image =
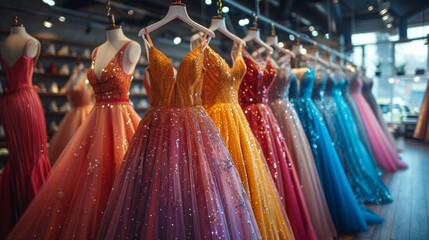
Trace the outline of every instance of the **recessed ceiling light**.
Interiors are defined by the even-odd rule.
[[[53,25],[51,21],[47,20],[46,19],[43,23],[43,25],[47,28],[51,28]]]
[[[173,42],[176,46],[177,45],[181,43],[181,38],[180,37],[175,37],[177,38],[174,38]]]
[[[58,19],[60,22],[65,22],[66,20],[67,19],[63,16],[59,16]]]
[[[205,0],[205,4],[207,5],[211,5],[212,4],[212,0]]]
[[[373,11],[374,10],[374,6],[370,5],[368,7],[368,11]]]
[[[223,7],[222,8],[222,12],[224,13],[228,13],[229,11],[229,7],[225,6]]]

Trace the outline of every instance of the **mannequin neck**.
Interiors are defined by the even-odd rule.
[[[117,29],[107,30],[106,33],[106,38],[107,42],[113,43],[119,41],[127,39],[127,38],[124,34],[121,27]]]
[[[15,26],[10,28],[10,33],[12,34],[16,34],[23,35],[27,34],[25,28],[22,26]]]

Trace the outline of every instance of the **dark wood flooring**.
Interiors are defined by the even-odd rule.
[[[409,169],[405,170],[383,176],[383,180],[390,190],[393,199],[393,203],[379,206],[371,205],[368,207],[385,219],[383,224],[370,226],[367,232],[361,233],[356,236],[344,236],[339,239],[346,239],[367,240],[371,239],[380,240],[422,240],[429,239],[429,144],[424,143],[412,140],[408,140],[401,143],[403,150],[400,154],[404,162],[408,163]]]

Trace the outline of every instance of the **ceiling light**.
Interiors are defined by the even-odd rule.
[[[51,28],[53,25],[51,21],[49,20],[45,20],[43,23],[43,25],[47,28]]]
[[[212,4],[212,0],[205,0],[205,4],[207,5],[211,5]]]
[[[325,39],[329,39],[330,38],[329,33],[325,33]]]
[[[60,22],[65,22],[66,20],[67,19],[63,16],[59,16],[58,19]]]
[[[368,6],[368,11],[373,11],[374,9],[375,8],[371,5]]]
[[[389,11],[387,10],[389,9],[385,8],[380,11],[380,15],[383,15],[387,13]]]
[[[289,38],[292,42],[293,41],[295,40],[295,36],[291,34],[290,33]]]
[[[414,78],[414,82],[419,82],[420,81],[420,77],[416,76]]]
[[[50,6],[55,6],[55,1],[51,0],[43,0],[43,2]]]
[[[384,21],[388,20],[390,16],[388,15],[384,15],[382,18],[383,22]]]
[[[315,29],[315,27],[313,26],[309,26],[309,31],[314,31]]]
[[[388,79],[389,83],[391,84],[395,83],[395,79],[392,77]]]
[[[129,16],[133,15],[134,13],[135,12],[131,9],[127,12]]]
[[[222,12],[224,13],[228,13],[229,11],[229,7],[225,6],[223,7],[222,8]]]
[[[278,45],[281,49],[282,48],[284,47],[284,43],[283,42],[279,42]]]
[[[249,19],[245,18],[246,19],[240,19],[238,23],[239,23],[240,26],[244,26],[250,23]]]
[[[311,32],[312,36],[316,37],[317,35],[318,37],[318,32],[319,31],[315,30]]]
[[[307,52],[308,51],[304,48],[301,48],[300,51],[301,54],[305,55]]]
[[[387,28],[391,28],[392,26],[391,22],[390,24],[389,22],[386,26]]]
[[[181,38],[180,37],[175,37],[177,38],[174,38],[173,42],[176,46],[177,45],[181,43]]]

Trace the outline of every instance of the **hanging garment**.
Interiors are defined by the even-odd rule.
[[[6,64],[0,55],[0,61],[2,68],[6,75],[6,86],[2,95],[0,95],[0,123],[4,129],[9,157],[7,162],[0,173],[0,239],[3,239],[11,229],[25,210],[47,178],[50,170],[50,165],[47,153],[47,139],[46,124],[42,106],[35,87],[32,84],[32,78],[33,70],[37,57],[35,59],[23,55],[10,67]]]
[[[219,130],[222,137],[225,142],[240,176],[245,189],[248,195],[263,239],[293,239],[293,234],[285,210],[270,173],[262,151],[257,141],[254,136],[238,102],[238,89],[246,71],[246,66],[242,57],[240,45],[232,67],[230,68],[224,59],[208,46],[204,55],[204,64],[206,71],[204,75],[203,88],[204,97],[203,101],[205,109]]]
[[[400,161],[399,157],[395,149],[391,145],[377,119],[362,94],[362,81],[358,76],[351,81],[350,92],[356,104],[362,118],[363,122],[373,154],[379,166],[383,171],[390,172],[395,171],[399,169],[403,169],[408,168],[406,164]]]
[[[206,238],[237,239],[260,239],[260,233],[251,206],[236,169],[218,131],[202,106],[201,97],[204,50],[208,42],[204,41],[185,56],[176,73],[169,58],[150,43],[146,43],[150,48],[148,52],[149,65],[148,69],[152,95],[151,105],[144,116],[125,156],[121,170],[114,184],[103,219],[98,238],[103,239],[131,238],[146,239],[202,239]]]
[[[414,134],[414,137],[417,138],[422,139],[427,142],[429,141],[429,85],[428,83],[425,93],[424,98],[421,105],[420,110],[418,121],[416,127]]]
[[[104,68],[99,78],[94,71],[94,65],[97,55],[97,49],[95,49],[91,67],[88,71],[88,79],[95,92],[96,103],[93,109],[69,142],[57,161],[48,180],[28,208],[9,236],[9,239],[28,239],[32,238],[45,239],[88,239],[96,237],[101,219],[104,212],[112,185],[121,165],[125,152],[139,122],[140,118],[133,109],[128,98],[128,93],[133,73],[126,74],[122,66],[124,52],[130,41],[121,48]]]
[[[368,203],[383,204],[392,202],[390,194],[387,188],[379,177],[375,162],[368,153],[359,138],[352,114],[342,96],[341,89],[345,82],[344,78],[334,79],[334,76],[328,76],[324,73],[323,76],[318,76],[313,91],[313,99],[317,107],[322,114],[347,177],[350,184],[359,203]]]
[[[283,202],[292,227],[295,238],[300,239],[313,239],[317,237],[309,215],[306,203],[296,171],[277,122],[268,104],[268,93],[276,75],[276,71],[269,58],[265,66],[261,66],[251,57],[249,53],[244,52],[244,58],[247,68],[247,70],[239,89],[239,101],[252,130],[262,149],[272,176]]]
[[[379,223],[383,220],[377,216],[365,211],[358,205],[344,171],[326,126],[321,115],[314,104],[311,98],[311,94],[314,83],[314,71],[312,67],[307,69],[295,69],[293,70],[296,75],[293,75],[289,94],[291,101],[295,108],[301,121],[311,147],[319,176],[330,211],[338,235],[355,233],[361,231],[366,231],[368,228],[367,223]]]
[[[302,190],[306,201],[311,219],[317,234],[318,239],[332,239],[336,236],[336,232],[322,188],[310,146],[298,116],[293,106],[290,102],[288,96],[292,75],[291,71],[290,66],[280,66],[277,70],[277,77],[273,84],[269,93],[270,102],[270,106],[278,122],[295,166],[302,186]]]

